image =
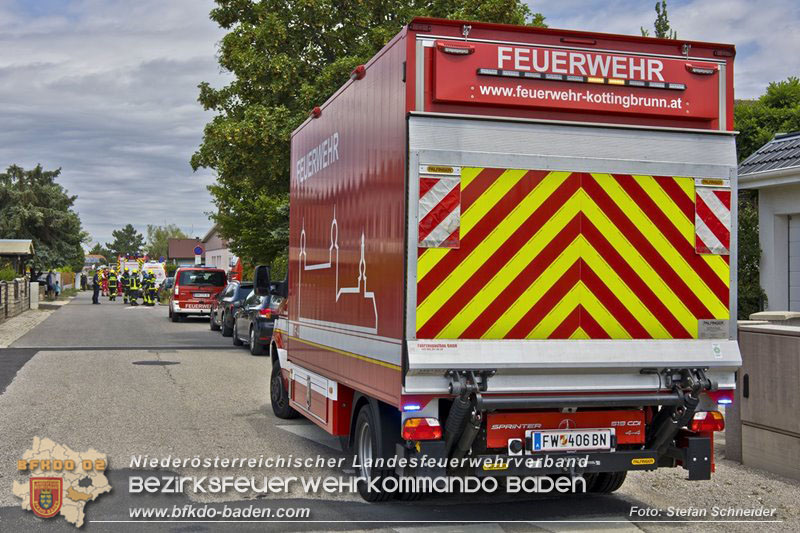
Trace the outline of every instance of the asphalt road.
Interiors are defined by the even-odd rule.
[[[35,436],[52,439],[77,451],[93,448],[108,455],[111,492],[86,505],[85,531],[233,531],[243,530],[310,531],[344,530],[429,531],[505,531],[599,529],[627,531],[672,529],[673,523],[632,522],[631,506],[691,505],[716,489],[717,485],[688,483],[682,470],[632,476],[620,492],[611,496],[506,496],[478,494],[426,498],[420,501],[367,504],[352,494],[307,494],[297,486],[289,493],[263,495],[229,493],[222,495],[184,493],[151,495],[131,494],[128,486],[131,476],[209,475],[252,476],[350,476],[347,468],[196,469],[188,467],[144,470],[132,463],[132,456],[169,457],[318,457],[335,460],[343,457],[336,440],[304,419],[281,421],[272,415],[268,394],[269,358],[251,356],[246,349],[232,347],[231,340],[209,330],[206,319],[172,323],[167,320],[166,307],[130,308],[118,302],[91,306],[89,293],[83,293],[0,354],[0,389],[7,384],[0,397],[0,531],[74,531],[73,526],[60,517],[44,521],[20,509],[19,501],[11,492],[12,480],[26,481],[16,470],[16,463]],[[303,520],[228,523],[210,522],[130,522],[131,509],[154,506],[172,509],[188,504],[213,508],[309,508],[310,516]],[[717,483],[733,485],[725,497],[732,504],[748,501],[735,486],[751,474],[726,463],[718,465]],[[714,525],[720,531],[736,530],[726,525]],[[763,480],[762,486],[769,493],[772,481]],[[761,503],[772,503],[767,495]]]
[[[231,340],[209,330],[207,317],[188,317],[184,322],[174,323],[167,320],[167,306],[146,307],[125,305],[121,300],[111,302],[102,297],[100,305],[91,305],[91,291],[81,292],[67,307],[49,317],[43,327],[36,328],[13,343],[11,348],[126,348],[174,347],[203,348],[232,347]]]

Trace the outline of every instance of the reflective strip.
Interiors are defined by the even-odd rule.
[[[730,243],[730,227],[731,223],[730,204],[731,192],[727,189],[723,190],[706,188],[697,188],[696,193],[695,234],[696,240],[695,247],[697,254],[729,255]]]
[[[419,203],[419,247],[457,248],[459,243],[460,211],[461,192],[459,177],[440,177],[422,176],[420,180],[421,197]]]
[[[462,168],[462,174],[470,177],[469,189],[465,187],[460,248],[447,250],[426,250],[419,254],[416,326],[418,339],[543,339],[547,338],[632,339],[697,338],[699,319],[729,319],[729,264],[721,257],[695,254],[694,179],[681,177],[579,173],[505,169]],[[718,195],[708,203],[716,210],[727,201]]]

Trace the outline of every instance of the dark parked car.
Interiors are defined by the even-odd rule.
[[[283,282],[272,283],[271,296],[258,296],[252,291],[243,304],[236,312],[233,329],[233,344],[239,346],[248,343],[251,355],[261,355],[267,353],[272,336],[275,318],[279,307],[285,296],[283,292],[287,285]]]
[[[169,294],[172,289],[174,285],[174,277],[171,276],[164,279],[164,280],[159,287],[158,292],[159,298],[162,299],[169,296]]]
[[[232,281],[226,287],[211,304],[210,325],[211,330],[221,330],[222,335],[228,337],[232,335],[234,327],[234,317],[236,312],[241,306],[244,300],[250,295],[253,288],[253,282],[246,282]]]

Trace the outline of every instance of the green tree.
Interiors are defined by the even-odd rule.
[[[157,259],[167,256],[169,239],[174,238],[184,239],[188,237],[179,227],[173,224],[163,226],[151,225],[147,225],[147,243],[145,251],[150,259]]]
[[[113,256],[112,252],[108,249],[104,247],[98,242],[87,252],[91,255],[102,255],[105,259],[106,263],[110,263]]]
[[[106,247],[111,251],[112,257],[116,257],[119,255],[135,255],[140,254],[144,245],[144,236],[136,230],[131,224],[128,224],[121,229],[112,231],[112,236],[115,240],[111,243],[106,243]]]
[[[677,39],[677,34],[675,30],[671,28],[667,12],[667,4],[666,0],[661,0],[661,2],[655,4],[656,17],[654,24],[655,37],[658,38]],[[642,27],[640,28],[642,36],[646,37],[650,37],[650,31]]]
[[[200,84],[199,102],[216,116],[205,126],[203,142],[191,160],[193,168],[211,168],[217,173],[217,183],[209,187],[217,210],[212,216],[233,252],[246,262],[269,263],[286,251],[288,239],[289,140],[291,132],[305,120],[310,109],[326,100],[347,80],[354,67],[367,61],[413,17],[422,15],[515,24],[544,25],[544,17],[534,13],[521,0],[478,0],[471,2],[451,0],[403,0],[335,2],[330,0],[217,0],[217,7],[211,11],[211,18],[228,32],[221,41],[218,58],[221,67],[235,76],[228,86],[217,89],[204,82]]]
[[[766,299],[766,295],[760,284],[759,264],[761,255],[759,240],[758,212],[756,198],[746,190],[739,197],[738,226],[738,318],[743,320],[749,318],[750,314],[763,310]]]
[[[11,165],[4,173],[0,173],[0,238],[33,239],[35,254],[31,264],[37,270],[53,269],[65,266],[82,267],[84,258],[82,244],[87,241],[88,235],[82,229],[80,218],[73,210],[74,203],[77,197],[69,194],[56,180],[62,169],[47,171],[38,165],[30,171],[16,165]]]
[[[765,93],[756,100],[740,100],[735,103],[734,110],[734,128],[740,132],[737,137],[737,149],[739,161],[743,161],[759,148],[772,139],[776,133],[785,132],[791,132],[800,130],[800,80],[796,77],[790,77],[785,80],[777,82],[770,82]]]

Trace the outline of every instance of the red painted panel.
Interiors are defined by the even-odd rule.
[[[392,368],[368,361],[334,352],[321,347],[313,346],[293,338],[289,338],[289,353],[293,362],[307,369],[325,376],[347,386],[393,405],[399,406],[401,391],[401,372],[399,368]]]
[[[461,103],[621,114],[631,114],[643,116],[668,116],[689,119],[715,119],[719,111],[719,71],[715,64],[679,59],[659,58],[575,50],[558,50],[549,48],[488,43],[470,43],[474,52],[468,55],[455,55],[447,52],[453,45],[464,46],[450,41],[439,41],[434,53],[434,99],[438,102]],[[688,70],[687,65],[702,67],[713,74],[694,74]],[[647,86],[619,85],[615,83],[633,83]],[[674,90],[667,87],[683,87]]]
[[[718,84],[719,76],[724,76],[726,107],[725,130],[733,130],[733,84],[735,47],[727,44],[636,37],[557,29],[537,28],[422,18],[413,20],[415,31],[409,31],[407,42],[410,83],[407,89],[409,110],[415,109],[414,92],[416,58],[414,44],[416,36],[430,36],[440,41],[453,42],[464,46],[463,25],[470,24],[467,46],[475,46],[475,52],[465,56],[447,56],[454,61],[468,64],[485,52],[482,47],[490,48],[498,46],[547,47],[553,51],[582,51],[594,57],[609,53],[621,56],[660,57],[669,61],[675,74],[714,87],[699,97],[693,94],[688,108],[682,104],[683,114],[670,109],[648,114],[627,110],[617,113],[607,106],[583,111],[575,100],[564,105],[531,107],[515,105],[510,101],[478,103],[468,93],[465,99],[460,96],[454,100],[444,101],[445,94],[434,91],[434,55],[445,55],[434,47],[425,48],[425,111],[529,118],[708,129],[719,129],[719,122],[716,117],[717,108],[712,108],[712,102],[719,97]],[[685,64],[703,66],[722,62],[725,71],[706,75],[690,73]],[[447,82],[455,85],[476,79],[476,69],[450,76]],[[546,87],[573,88],[579,84],[553,81]],[[500,67],[514,69],[516,58],[512,50],[512,61]],[[661,89],[647,89],[646,94],[672,93]],[[520,66],[526,66],[525,53],[520,54]],[[493,63],[479,66],[497,68],[497,54]],[[572,67],[568,55],[566,69]],[[419,31],[422,26],[428,26],[428,31]],[[619,88],[613,88],[610,93],[619,93]],[[480,39],[498,44],[480,43]],[[519,80],[523,86],[530,80]],[[472,84],[463,86],[471,91]],[[558,71],[563,66],[559,60]]]
[[[336,337],[323,341],[315,336],[316,344],[331,346],[333,350],[289,340],[289,359],[307,368],[391,403],[398,403],[400,388],[400,345],[390,368],[383,366],[369,351],[369,342],[377,337],[399,339],[403,338],[404,290],[406,129],[405,124],[405,86],[403,82],[404,41],[401,37],[392,42],[368,64],[363,79],[350,81],[322,107],[321,117],[309,120],[296,131],[292,139],[289,274],[289,319],[294,322],[324,322],[357,336],[363,349],[353,357],[340,353],[353,350],[336,344]],[[289,326],[289,335],[303,337],[304,329]]]
[[[377,335],[400,339],[402,335],[405,217],[405,127],[402,67],[404,52],[401,40],[367,67],[365,78],[350,83],[322,108],[321,117],[306,122],[293,136],[291,152],[290,267],[290,292],[289,315],[291,320],[312,319],[366,328],[377,328]]]
[[[606,428],[615,427],[618,444],[643,444],[645,439],[644,411],[634,410],[623,411],[591,411],[572,413],[549,412],[527,413],[490,413],[487,417],[487,448],[505,448],[509,438],[519,438],[524,439],[526,430],[551,429]]]

